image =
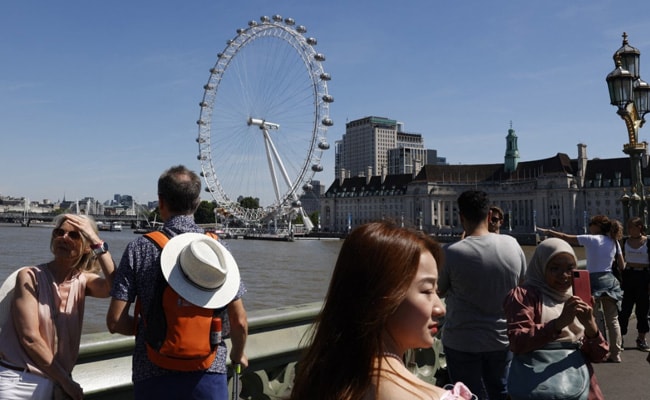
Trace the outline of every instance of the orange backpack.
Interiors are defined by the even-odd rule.
[[[185,300],[169,286],[163,276],[161,271],[158,271],[150,310],[144,318],[145,334],[145,340],[148,358],[155,364],[166,369],[180,371],[189,371],[206,370],[210,367],[216,356],[218,346],[210,343],[212,322],[226,307],[216,310],[199,307]],[[162,249],[170,239],[161,231],[155,231],[143,235]],[[218,239],[216,234],[205,232],[208,236]],[[136,304],[136,315],[139,308]]]

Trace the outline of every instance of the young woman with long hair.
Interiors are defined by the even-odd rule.
[[[445,308],[437,294],[438,271],[442,266],[443,253],[439,244],[424,233],[400,227],[382,220],[357,227],[346,239],[339,254],[323,308],[317,319],[308,348],[298,364],[291,399],[330,400],[427,399],[470,399],[473,395],[460,383],[450,391],[421,381],[406,368],[403,362],[404,353],[409,349],[431,347],[439,327],[438,319],[445,315]]]

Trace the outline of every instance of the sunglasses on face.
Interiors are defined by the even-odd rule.
[[[64,237],[67,233],[67,235],[69,239],[77,241],[81,239],[81,233],[77,231],[67,231],[63,229],[59,228],[55,228],[52,232],[53,237]]]
[[[502,218],[496,217],[492,217],[491,220],[492,223],[497,223],[502,221]]]

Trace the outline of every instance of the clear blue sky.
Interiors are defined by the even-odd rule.
[[[649,3],[645,0],[611,1],[382,1],[373,0],[335,1],[190,0],[186,1],[4,1],[0,7],[0,194],[40,200],[78,199],[90,195],[104,202],[116,193],[132,194],[140,203],[156,199],[156,178],[169,166],[181,163],[199,171],[196,122],[204,85],[218,53],[238,29],[266,14],[292,17],[318,39],[318,50],[326,55],[325,70],[333,76],[328,89],[335,99],[329,111],[335,124],[326,135],[332,145],[344,133],[346,121],[374,115],[403,121],[406,131],[423,134],[427,148],[434,148],[451,164],[501,163],[505,152],[505,136],[512,120],[523,161],[550,157],[561,151],[575,158],[578,142],[587,144],[588,157],[619,158],[627,136],[624,124],[610,104],[604,77],[615,68],[611,56],[621,45],[621,33],[627,31],[631,45],[641,50],[641,77],[650,81],[650,32],[648,28]],[[329,186],[334,177],[333,148],[323,160],[324,172],[316,177]],[[640,140],[647,140],[649,127],[641,129]]]

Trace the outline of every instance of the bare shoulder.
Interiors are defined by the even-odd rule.
[[[426,383],[415,376],[404,367],[403,371],[382,371],[378,394],[375,399],[374,392],[368,399],[382,400],[397,399],[439,399],[446,391],[446,390],[436,386]]]

